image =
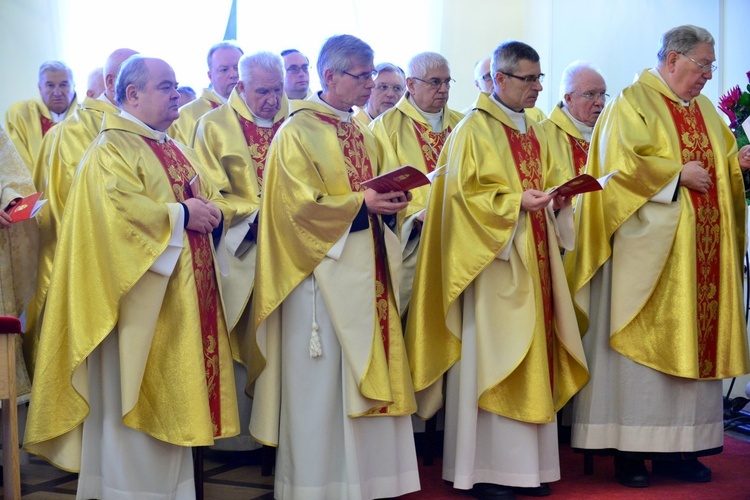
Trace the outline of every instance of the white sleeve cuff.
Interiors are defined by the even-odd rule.
[[[171,232],[170,240],[167,247],[151,266],[150,270],[158,274],[165,276],[171,276],[183,247],[183,236],[185,219],[183,206],[179,203],[167,203],[170,214]]]
[[[326,255],[328,257],[338,261],[340,258],[344,248],[346,241],[351,230],[352,225],[350,224],[346,231],[344,233],[339,239],[331,248]]]
[[[678,174],[672,181],[653,197],[649,201],[665,204],[672,203],[675,191],[677,188],[677,184],[679,181],[680,177]]]
[[[235,257],[240,257],[249,250],[254,242],[245,239],[250,230],[249,224],[254,223],[257,218],[258,210],[256,210],[250,215],[228,229],[224,238],[227,250]]]
[[[510,256],[511,249],[513,245],[513,241],[515,236],[518,225],[520,221],[520,216],[519,219],[514,226],[512,234],[508,242],[502,251],[498,254],[496,258],[500,260],[508,261]]]

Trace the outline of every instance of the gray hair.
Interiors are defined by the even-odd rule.
[[[664,33],[661,40],[661,46],[657,54],[658,62],[664,63],[669,52],[673,51],[685,55],[690,54],[698,44],[705,43],[714,46],[715,42],[713,37],[706,29],[692,25],[683,25],[671,29]]]
[[[358,38],[351,35],[336,35],[327,39],[320,51],[317,62],[317,70],[323,91],[327,91],[327,85],[325,81],[325,71],[329,70],[340,73],[348,70],[355,64],[360,64],[364,65],[372,62],[374,58],[374,53],[371,47],[366,43]]]
[[[449,64],[446,58],[439,54],[434,52],[423,52],[412,57],[407,66],[407,76],[411,78],[424,78],[426,75],[428,70],[443,67],[449,67]]]
[[[530,46],[522,42],[511,40],[502,43],[494,50],[491,65],[491,72],[494,77],[498,72],[511,73],[515,73],[518,69],[521,60],[527,60],[533,63],[540,62],[539,54]]]
[[[51,71],[52,72],[66,71],[68,73],[71,85],[72,87],[73,81],[73,74],[71,70],[64,62],[53,60],[43,62],[39,69],[38,78],[41,85],[42,78],[45,72]]]
[[[386,72],[391,72],[399,74],[402,78],[406,77],[404,71],[398,66],[394,64],[386,62],[382,62],[375,66],[375,70],[377,73]]]
[[[572,92],[573,90],[575,79],[578,74],[585,70],[590,70],[597,73],[601,76],[602,74],[600,70],[589,62],[581,60],[576,60],[567,66],[563,71],[559,92],[559,97],[561,101],[564,101],[564,95]]]
[[[224,41],[214,44],[209,50],[207,57],[207,65],[210,72],[211,68],[211,60],[214,53],[218,50],[224,48],[230,48],[237,49],[242,55],[244,52],[235,41]]]
[[[266,51],[262,51],[249,55],[245,55],[240,59],[239,66],[240,79],[247,84],[251,83],[251,69],[256,68],[272,73],[277,71],[283,79],[284,67],[281,57],[273,53]]]
[[[121,107],[127,101],[126,91],[128,86],[132,84],[140,91],[145,90],[149,77],[149,71],[146,65],[146,57],[137,54],[130,57],[123,62],[118,73],[115,88],[115,99]]]
[[[474,80],[478,82],[483,79],[484,75],[480,73],[481,67],[485,60],[491,60],[491,58],[490,57],[486,57],[479,60],[475,63],[474,70]]]

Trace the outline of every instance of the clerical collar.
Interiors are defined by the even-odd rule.
[[[308,100],[321,104],[333,112],[339,117],[341,121],[348,122],[352,122],[352,110],[347,111],[343,111],[335,108],[326,102],[321,98],[322,91],[319,91],[311,96]]]
[[[98,97],[96,99],[97,101],[101,101],[109,104],[119,108],[119,104],[115,101],[111,100],[106,94],[107,93],[103,93]]]
[[[576,128],[581,134],[586,142],[590,142],[594,126],[589,126],[577,119],[571,114],[567,105],[564,102],[561,109],[571,121]]]
[[[269,128],[273,127],[274,119],[265,119],[260,117],[253,113],[248,104],[245,98],[244,94],[237,92],[247,109],[250,113],[253,119],[253,121],[258,127]]]
[[[680,98],[674,91],[659,72],[657,68],[651,68],[648,72],[654,75],[671,90],[680,103],[684,106],[689,106],[691,101],[685,101]]]
[[[427,112],[423,110],[416,104],[411,95],[409,95],[408,100],[414,107],[426,120],[432,127],[432,131],[437,133],[442,132],[443,128],[442,124],[443,120],[443,112],[442,108],[439,112],[433,113]]]
[[[362,110],[365,114],[371,121],[375,119],[375,117],[371,116],[367,108],[367,106],[361,108]]]
[[[491,96],[491,100],[497,104],[500,108],[510,119],[514,123],[521,133],[525,134],[527,130],[525,116],[526,116],[523,110],[519,112],[512,109],[508,107],[493,93]]]
[[[54,123],[58,123],[64,120],[67,110],[61,114],[56,113],[51,110],[49,110],[51,118]],[[72,101],[71,104],[72,106]]]
[[[153,133],[156,137],[157,141],[161,143],[166,142],[170,139],[165,132],[154,129],[148,125],[143,122],[139,119],[131,114],[121,109],[120,116],[129,120],[139,125],[149,131]]]

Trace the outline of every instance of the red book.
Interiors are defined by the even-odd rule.
[[[362,186],[372,189],[380,193],[407,191],[421,186],[430,184],[430,178],[426,175],[416,168],[410,165],[406,165],[361,183]]]
[[[550,194],[563,196],[567,197],[593,191],[602,190],[610,178],[618,172],[617,170],[598,179],[586,173],[579,175],[550,191]]]
[[[27,220],[35,216],[41,208],[48,200],[38,200],[42,193],[38,192],[21,199],[7,212],[11,217],[11,223]]]

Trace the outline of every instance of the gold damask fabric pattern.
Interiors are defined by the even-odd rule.
[[[670,106],[683,106],[673,92],[655,75],[646,69],[634,84],[627,88],[607,106],[600,117],[591,144],[588,172],[596,178],[615,169],[619,170],[604,190],[587,194],[577,215],[578,241],[575,251],[567,253],[565,263],[570,286],[575,298],[581,333],[589,329],[589,282],[609,258],[613,262],[612,301],[609,336],[612,348],[634,361],[667,374],[694,379],[720,379],[750,372],[742,300],[742,270],[745,247],[746,209],[743,183],[737,159],[736,140],[709,100],[701,95],[691,101],[685,116],[702,116],[706,132],[679,133]],[[720,241],[717,257],[720,264],[718,290],[706,293],[718,296],[716,354],[712,370],[706,371],[699,345],[699,326],[705,319],[697,309],[699,289],[699,267],[696,262],[696,248],[714,245],[712,239]],[[687,187],[678,187],[677,200],[671,203],[658,203],[649,201],[678,176],[686,162],[699,156],[712,168],[716,190],[716,215],[709,218],[718,224],[702,235],[696,232],[696,219],[704,216]],[[682,146],[695,139],[697,150]]]

